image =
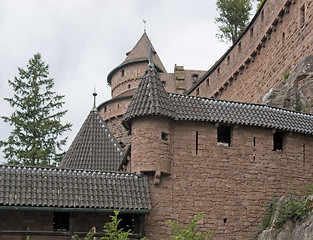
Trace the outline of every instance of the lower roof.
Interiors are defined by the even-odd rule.
[[[0,165],[0,209],[15,208],[19,208],[24,210],[28,208],[39,209],[39,208],[64,210],[69,211],[75,211],[78,209],[82,211],[104,211],[119,210],[123,212],[136,212],[147,213],[151,208],[151,203],[147,177],[141,175],[95,171],[75,170],[51,168],[13,166],[8,166]]]

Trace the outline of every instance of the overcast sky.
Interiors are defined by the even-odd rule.
[[[35,53],[40,53],[43,59],[50,67],[50,75],[55,81],[55,91],[60,94],[65,95],[65,109],[69,110],[62,122],[69,122],[73,124],[72,131],[65,134],[69,137],[67,149],[92,108],[93,102],[92,94],[95,86],[98,94],[97,105],[110,98],[110,89],[106,81],[108,73],[125,59],[125,53],[132,49],[143,33],[144,29],[143,19],[146,20],[147,33],[164,65],[168,72],[173,72],[174,64],[182,65],[187,69],[193,69],[208,70],[223,54],[230,46],[219,42],[216,37],[217,27],[214,20],[217,15],[215,0],[116,0],[0,0],[0,116],[9,116],[12,110],[7,102],[2,99],[6,97],[12,97],[13,92],[7,81],[18,75],[17,67],[25,68],[28,61]],[[0,140],[6,140],[10,133],[10,127],[0,119]],[[4,161],[2,151],[0,157],[0,163]]]

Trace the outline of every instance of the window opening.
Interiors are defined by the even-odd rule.
[[[227,59],[227,65],[231,64],[230,63],[230,56],[228,56]]]
[[[198,79],[198,74],[193,74],[192,77],[194,82],[196,82]]]
[[[254,145],[253,150],[253,159],[255,162],[256,156],[255,149],[256,143],[256,139],[257,138],[253,137],[253,147]]]
[[[231,127],[226,125],[219,125],[217,129],[217,142],[222,145],[226,146],[230,146],[231,138]]]
[[[229,219],[225,218],[223,220],[224,223],[227,223],[227,220]]]
[[[238,53],[242,52],[241,51],[241,42],[239,42],[238,45]]]
[[[221,67],[217,68],[217,73],[219,76],[220,72],[220,68]]]
[[[131,87],[130,83],[129,85],[128,83],[128,89],[132,88]]]
[[[285,32],[283,32],[282,35],[282,43],[286,42],[285,41]]]
[[[161,81],[162,85],[165,86],[166,85],[166,81]]]
[[[69,229],[69,213],[65,212],[54,212],[53,215],[53,230],[56,231],[68,231]]]
[[[265,20],[264,19],[264,10],[262,10],[261,13],[261,21]]]
[[[206,81],[208,87],[210,84],[209,77]]]
[[[305,153],[305,144],[303,144],[303,167],[305,167],[305,156],[306,158]]]
[[[300,9],[300,14],[299,19],[300,17],[300,26],[302,26],[304,24],[305,20],[305,4],[303,4]]]
[[[283,150],[283,133],[281,132],[275,132],[273,135],[273,143],[274,141],[273,151],[282,150]]]
[[[168,140],[169,136],[169,134],[164,132],[162,132],[161,137],[162,140]]]
[[[253,31],[253,27],[251,27],[250,30],[250,38],[253,37],[254,32]]]
[[[121,71],[121,76],[122,78],[125,74],[125,72],[123,68]]]
[[[196,89],[196,95],[199,96],[200,92],[199,94],[199,89],[200,88]]]
[[[118,229],[123,229],[123,231],[129,231],[134,234],[138,234],[140,233],[139,224],[139,215],[131,214],[119,214],[117,218],[121,220],[118,226]]]
[[[199,135],[198,131],[196,131],[196,155],[198,155],[198,145]]]
[[[107,106],[104,106],[104,112],[107,112]]]

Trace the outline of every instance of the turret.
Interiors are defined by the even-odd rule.
[[[161,82],[156,69],[153,64],[149,64],[148,68],[145,73],[140,83],[124,116],[123,124],[131,133],[131,171],[136,173],[151,172],[155,172],[156,183],[161,175],[162,174],[171,174],[172,150],[172,120],[175,116],[175,112],[166,92]]]

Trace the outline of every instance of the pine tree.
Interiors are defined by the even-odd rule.
[[[17,164],[33,166],[56,166],[61,160],[64,154],[62,147],[66,144],[67,138],[63,138],[62,134],[71,128],[72,124],[68,123],[62,125],[61,119],[68,110],[62,110],[64,95],[59,95],[52,91],[54,84],[54,79],[48,77],[49,73],[49,66],[41,60],[41,55],[37,53],[29,60],[26,71],[22,68],[18,68],[19,76],[14,78],[14,80],[8,80],[9,85],[14,89],[14,96],[11,98],[3,98],[16,110],[8,117],[2,115],[2,119],[13,127],[11,134],[6,141],[0,141],[0,147],[3,147],[4,156],[8,164]]]
[[[217,9],[219,13],[219,17],[214,20],[221,25],[218,26],[220,33],[216,34],[216,35],[220,41],[231,42],[234,44],[249,22],[249,18],[252,7],[250,0],[217,0]]]

